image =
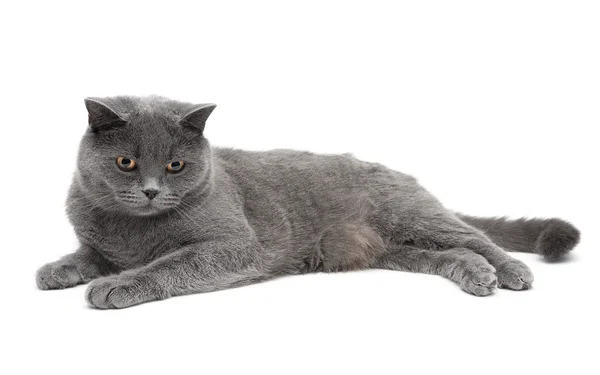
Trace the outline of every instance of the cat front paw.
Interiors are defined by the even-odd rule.
[[[501,288],[516,290],[523,290],[530,289],[534,280],[533,275],[529,267],[519,260],[512,260],[503,264],[497,268],[498,286]]]
[[[68,264],[64,264],[57,262],[49,263],[41,267],[36,273],[36,282],[39,289],[45,290],[69,288],[77,285],[83,282],[81,275],[77,269],[76,266]]]
[[[88,287],[85,296],[86,300],[90,306],[100,309],[119,309],[162,298],[152,289],[148,286],[148,282],[134,275],[121,275],[112,276],[106,277],[92,281]]]

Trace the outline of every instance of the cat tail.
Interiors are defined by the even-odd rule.
[[[512,220],[505,218],[485,218],[456,214],[464,222],[481,230],[496,244],[508,251],[532,253],[540,254],[547,258],[552,259],[558,258],[566,254],[576,246],[580,239],[580,231],[568,222],[557,218],[545,219],[529,219],[523,218]]]

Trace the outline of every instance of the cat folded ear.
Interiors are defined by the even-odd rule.
[[[85,98],[85,104],[88,112],[89,124],[90,129],[95,132],[108,129],[113,127],[125,125],[128,122],[114,110],[110,108],[109,104],[98,98]]]
[[[200,104],[195,106],[186,114],[179,120],[179,124],[185,127],[189,128],[202,134],[203,133],[206,121],[212,112],[216,108],[216,104]]]

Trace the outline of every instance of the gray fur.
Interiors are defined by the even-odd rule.
[[[578,242],[580,235],[579,231],[574,227],[563,220],[554,218],[550,219],[527,219],[523,218],[515,220],[509,220],[505,218],[481,218],[458,214],[457,215],[460,219],[471,225],[479,228],[483,228],[487,236],[500,246],[509,251],[513,251],[535,253],[542,255],[549,259],[554,259],[559,258],[571,251]]]
[[[508,255],[504,250],[536,252],[553,258],[573,249],[580,235],[572,225],[560,220],[516,220],[472,218],[448,211],[412,177],[377,164],[360,161],[349,155],[323,155],[287,150],[256,152],[211,147],[203,134],[205,122],[215,106],[186,104],[159,97],[114,97],[86,99],[90,125],[81,142],[77,168],[67,201],[68,215],[81,244],[77,251],[43,267],[37,272],[37,284],[42,289],[66,288],[91,281],[86,293],[87,303],[98,308],[121,308],[178,295],[219,290],[254,283],[283,275],[381,268],[438,274],[455,281],[467,292],[480,296],[492,294],[496,286],[516,290],[529,289],[534,277],[526,265]],[[116,159],[119,155],[136,161],[137,168],[126,173],[117,167]],[[186,161],[183,170],[175,175],[167,172],[166,165],[177,160]],[[149,189],[159,192],[152,201],[142,192]]]

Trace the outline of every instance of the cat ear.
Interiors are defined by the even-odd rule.
[[[99,98],[85,98],[85,104],[88,112],[89,126],[92,131],[95,132],[117,126],[121,126],[127,123],[125,119],[111,108]]]
[[[216,104],[200,104],[195,106],[185,115],[179,120],[179,124],[185,127],[190,128],[202,134],[204,130],[205,124],[206,121],[214,109],[216,108]]]

